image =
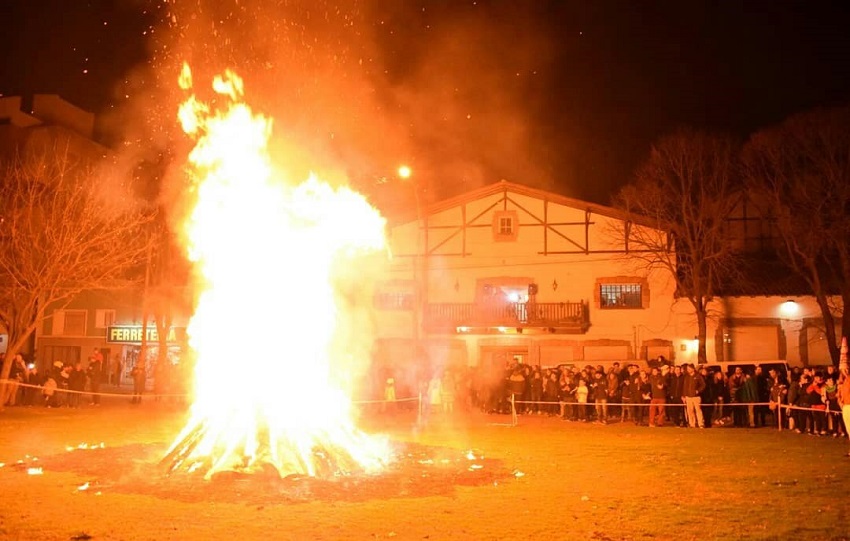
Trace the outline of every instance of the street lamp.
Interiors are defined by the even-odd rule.
[[[781,304],[780,309],[781,314],[790,319],[798,313],[799,309],[798,303],[793,300],[789,299]]]

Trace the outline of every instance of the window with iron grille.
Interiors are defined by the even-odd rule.
[[[600,308],[642,308],[642,285],[638,283],[630,284],[600,284]]]
[[[373,303],[375,308],[386,310],[411,310],[413,307],[414,301],[413,303],[414,297],[413,293],[403,292],[379,292],[374,295]]]

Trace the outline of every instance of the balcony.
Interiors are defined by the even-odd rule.
[[[590,325],[587,305],[581,302],[537,303],[506,303],[492,304],[458,303],[429,304],[425,306],[423,323],[426,330],[430,332],[457,332],[459,328],[466,328],[470,332],[492,332],[491,330],[501,328],[537,330],[573,334],[586,333]]]

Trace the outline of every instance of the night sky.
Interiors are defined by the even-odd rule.
[[[173,84],[179,64],[185,59],[203,76],[231,67],[245,77],[248,102],[273,116],[281,148],[293,153],[293,171],[312,169],[343,175],[365,186],[383,183],[399,163],[410,163],[429,197],[436,198],[504,179],[606,204],[647,154],[653,140],[682,126],[728,131],[742,138],[799,111],[850,102],[850,2],[802,1],[691,2],[671,1],[371,1],[197,0],[148,2],[143,0],[0,0],[4,14],[0,22],[0,94],[55,93],[86,109],[103,114],[103,133],[129,141],[139,155],[160,154],[173,147],[174,111],[179,95]]]

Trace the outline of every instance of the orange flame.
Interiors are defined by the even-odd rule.
[[[197,198],[183,226],[187,252],[199,275],[201,293],[188,330],[189,342],[196,355],[195,396],[190,420],[168,452],[172,469],[205,470],[207,478],[221,470],[253,471],[269,463],[282,475],[346,473],[354,469],[372,471],[381,467],[389,455],[386,441],[365,435],[354,427],[349,399],[338,384],[343,378],[332,364],[332,351],[340,350],[338,329],[348,315],[337,303],[334,269],[359,254],[385,249],[385,221],[363,196],[344,188],[336,189],[312,176],[300,185],[288,185],[267,152],[273,121],[255,113],[242,101],[244,82],[230,70],[214,80],[213,88],[225,105],[213,108],[192,95],[181,105],[178,116],[184,131],[196,141],[187,166]],[[186,91],[192,88],[191,70],[185,65],[178,81]],[[276,344],[273,351],[259,337],[273,338]]]

